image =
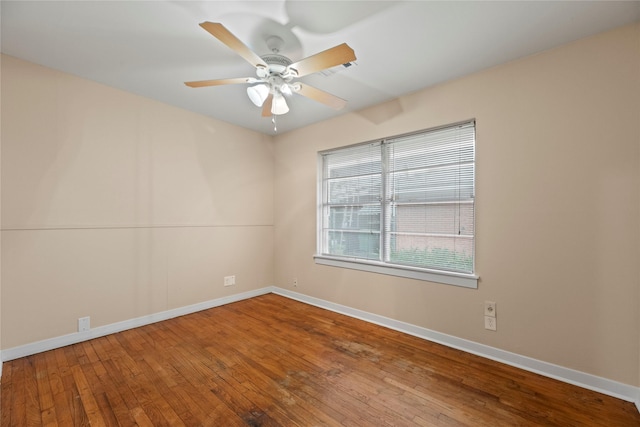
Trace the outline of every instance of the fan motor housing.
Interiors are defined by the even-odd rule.
[[[261,57],[269,67],[269,71],[273,73],[281,73],[285,71],[285,70],[292,62],[290,59],[282,55],[273,53],[275,54],[268,54]]]

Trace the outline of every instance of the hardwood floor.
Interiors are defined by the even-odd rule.
[[[281,297],[270,294],[4,363],[1,390],[1,426],[323,426],[640,426],[640,416],[634,404],[576,387],[407,335]]]

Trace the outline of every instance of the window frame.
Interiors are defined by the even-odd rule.
[[[322,253],[323,247],[323,222],[325,194],[324,181],[324,164],[323,155],[341,150],[375,144],[384,145],[385,141],[426,133],[443,129],[472,124],[475,132],[476,126],[476,119],[472,119],[446,125],[361,143],[319,151],[317,157],[317,202],[316,225],[317,229],[316,242],[316,253],[314,257],[315,264],[344,268],[413,279],[477,289],[479,277],[475,267],[475,242],[476,238],[475,225],[475,172],[473,176],[474,199],[473,232],[474,246],[473,244],[473,273],[467,273],[434,269],[398,264],[390,262],[345,256],[341,256]],[[386,180],[388,175],[387,166],[387,159],[382,158],[382,181]],[[384,213],[381,213],[381,219],[380,234],[386,233],[383,223]],[[474,170],[475,168],[475,139],[474,141]],[[386,150],[382,150],[384,158]],[[384,209],[385,203],[380,206]]]

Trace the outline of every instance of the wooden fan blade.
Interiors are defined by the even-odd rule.
[[[329,68],[356,60],[355,52],[345,43],[342,44],[316,54],[303,59],[297,62],[291,64],[287,67],[296,71],[298,77],[304,76],[310,74]]]
[[[255,67],[261,66],[266,68],[267,64],[255,53],[220,23],[206,22],[199,24],[201,27],[237,53],[252,65]]]
[[[337,110],[342,109],[346,105],[347,101],[338,97],[313,87],[306,84],[300,84],[300,88],[296,92],[300,94],[316,101],[324,104]]]
[[[262,112],[262,117],[268,117],[272,115],[271,109],[272,107],[273,95],[269,94],[265,101],[263,105]]]
[[[237,78],[225,79],[211,80],[197,81],[185,82],[185,85],[195,88],[200,87],[214,86],[221,85],[236,84],[249,83],[253,83],[258,80],[254,78],[248,77],[243,78]]]

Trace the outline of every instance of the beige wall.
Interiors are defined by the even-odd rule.
[[[0,104],[0,352],[2,349],[2,308],[2,265],[1,232],[1,216],[2,196],[1,165],[1,155],[2,149],[1,138],[2,134],[1,130],[2,122],[2,116],[1,112],[2,108],[1,101]],[[0,101],[1,99],[1,95],[2,63],[2,56],[0,53]],[[0,357],[0,375],[2,370],[2,360]],[[1,374],[0,379],[1,381]]]
[[[274,176],[273,143],[270,137],[3,55],[2,62],[2,299],[2,350],[77,331],[77,318],[90,315],[92,328],[274,284],[273,189]],[[236,287],[222,287],[224,275],[236,275]]]
[[[640,88],[640,26],[635,24],[425,90],[380,106],[276,137],[276,283],[291,289],[291,279],[297,276],[299,292],[566,367],[637,386],[639,382],[640,286]],[[316,202],[316,151],[469,119],[477,119],[477,234],[476,263],[480,281],[477,290],[318,265],[314,265]],[[494,333],[483,328],[483,304],[485,300],[497,301],[498,330]]]

